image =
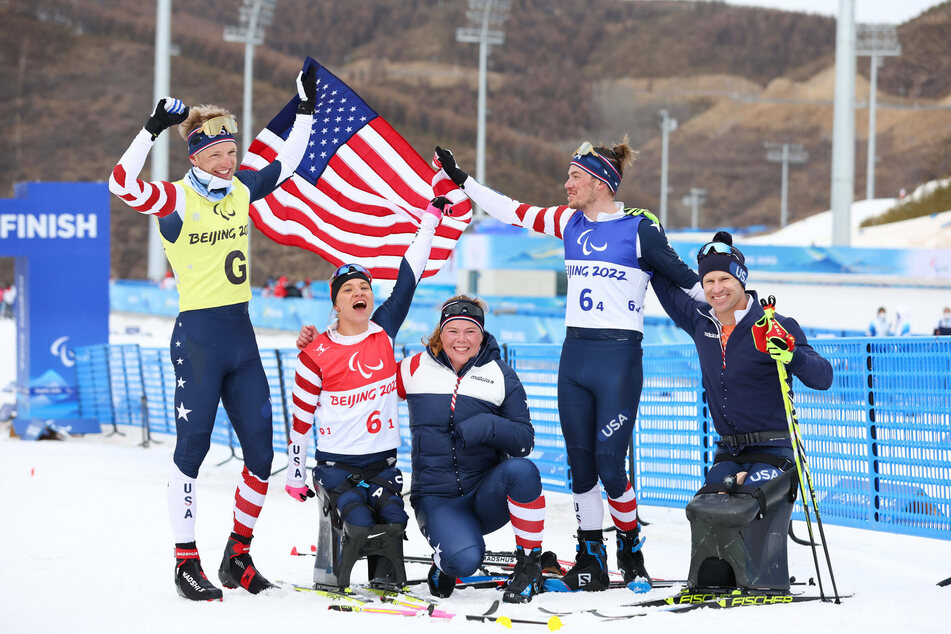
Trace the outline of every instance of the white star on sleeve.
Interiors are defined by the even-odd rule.
[[[178,387],[183,388],[184,388],[186,382],[187,381],[181,378],[178,378]]]

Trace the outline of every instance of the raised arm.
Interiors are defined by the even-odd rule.
[[[251,202],[264,198],[275,190],[282,183],[293,174],[303,157],[310,137],[316,98],[316,65],[312,65],[306,72],[299,73],[297,80],[298,95],[301,100],[291,131],[274,161],[259,171],[251,170],[241,170],[235,173],[236,177],[249,188]]]
[[[391,339],[395,339],[398,331],[407,315],[417,286],[425,270],[436,229],[440,223],[443,211],[449,202],[447,198],[440,196],[432,200],[421,216],[420,225],[414,238],[404,254],[393,291],[385,302],[374,312],[373,321],[383,328]]]
[[[179,210],[179,206],[184,206],[184,193],[173,184],[165,181],[146,182],[138,178],[154,142],[158,135],[169,127],[182,122],[187,118],[188,108],[180,100],[164,97],[158,101],[155,109],[143,128],[136,136],[113,170],[109,180],[109,191],[119,197],[135,210],[141,213],[163,217]]]
[[[570,217],[577,211],[567,206],[541,207],[524,204],[514,200],[481,184],[458,167],[450,150],[437,147],[436,154],[439,164],[449,178],[464,190],[468,197],[494,218],[505,223],[526,228],[562,239],[563,231]]]

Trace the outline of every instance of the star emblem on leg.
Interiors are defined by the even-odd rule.
[[[178,418],[183,418],[187,423],[187,414],[194,410],[186,409],[182,402],[176,409],[177,409]]]

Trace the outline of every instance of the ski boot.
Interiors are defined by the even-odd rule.
[[[632,591],[648,592],[652,585],[651,578],[645,567],[642,549],[645,540],[639,539],[639,530],[635,529],[630,531],[617,531],[617,556],[618,568],[623,574],[624,581]]]
[[[598,530],[587,531],[579,530],[577,552],[574,566],[559,580],[553,580],[561,583],[546,583],[546,589],[558,591],[599,591],[607,589],[610,584],[606,559],[606,549],[603,542],[602,532]]]
[[[223,586],[227,588],[243,587],[253,594],[275,587],[262,575],[258,571],[249,553],[252,536],[244,537],[232,532],[229,538],[218,573],[219,579]]]
[[[516,562],[514,570],[504,588],[503,601],[509,603],[526,603],[531,601],[534,596],[540,592],[542,583],[541,548],[535,548],[528,552],[518,545],[515,550]]]
[[[195,542],[176,545],[175,553],[176,557],[175,582],[178,594],[187,599],[195,601],[221,601],[223,596],[222,591],[211,583],[203,571]]]
[[[455,579],[440,570],[434,563],[431,567],[427,576],[427,581],[430,593],[434,596],[440,598],[446,598],[451,595],[455,587]]]

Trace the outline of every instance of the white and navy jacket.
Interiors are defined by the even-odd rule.
[[[535,442],[525,391],[515,371],[501,359],[499,347],[494,337],[487,332],[480,350],[457,375],[444,351],[434,357],[429,348],[400,362],[397,374],[398,395],[407,400],[412,438],[412,472],[411,501],[422,495],[462,496],[472,491],[490,470],[510,456],[523,457],[529,454]]]

